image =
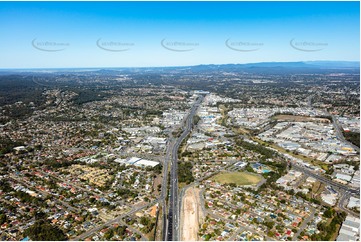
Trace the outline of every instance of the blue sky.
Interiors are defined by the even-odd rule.
[[[279,61],[327,60],[359,60],[360,45],[359,32],[360,7],[358,2],[0,2],[0,68],[45,68],[90,67],[175,66],[186,65],[240,63]]]

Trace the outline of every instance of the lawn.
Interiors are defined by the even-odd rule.
[[[250,185],[257,184],[262,178],[259,176],[244,172],[222,172],[212,178],[218,183],[225,184],[230,183],[234,183],[237,185]]]

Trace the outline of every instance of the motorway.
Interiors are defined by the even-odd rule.
[[[182,142],[189,133],[191,132],[193,124],[193,118],[200,104],[203,100],[205,96],[199,96],[195,103],[193,105],[186,119],[183,123],[184,127],[183,126],[183,131],[180,137],[176,141],[173,147],[172,152],[172,163],[170,177],[169,205],[167,226],[166,227],[166,240],[171,241],[176,240],[174,241],[179,241],[179,214],[178,191],[178,150]]]
[[[179,212],[181,203],[178,200],[178,178],[177,173],[178,151],[179,147],[183,140],[190,132],[192,128],[193,121],[193,117],[199,105],[203,99],[201,96],[193,106],[184,124],[183,134],[178,138],[173,147],[172,152],[172,162],[170,178],[169,210],[168,215],[168,219],[165,228],[165,235],[164,239],[170,241],[174,240],[179,241]],[[292,164],[293,169],[298,170],[304,173],[305,175],[310,176],[315,178],[321,182],[326,184],[337,188],[345,193],[349,194],[353,194],[360,195],[360,189],[352,188],[346,185],[341,184],[331,180],[305,167],[299,165],[293,162]],[[345,140],[339,127],[333,116],[334,124],[337,135],[337,137],[343,141]],[[344,196],[339,206],[342,209],[344,201],[348,196]]]
[[[174,146],[174,138],[170,137],[168,142],[166,154],[164,162],[163,173],[163,177],[161,195],[160,197],[162,206],[163,222],[163,235],[162,240],[165,241],[167,233],[166,234],[168,224],[167,217],[167,213],[166,209],[167,209],[166,199],[168,188],[168,182],[167,184],[168,178],[168,165],[171,158],[172,147]]]

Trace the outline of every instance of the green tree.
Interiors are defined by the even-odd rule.
[[[7,222],[8,220],[7,216],[5,215],[7,214],[0,214],[0,225],[1,225]]]
[[[67,240],[67,238],[63,231],[56,226],[51,225],[48,220],[37,220],[34,224],[27,229],[25,230],[24,234],[30,238],[31,240],[42,241],[62,241]]]

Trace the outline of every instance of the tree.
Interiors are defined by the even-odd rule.
[[[123,237],[125,233],[127,227],[125,226],[120,226],[116,228],[116,233],[121,237]]]
[[[40,211],[41,212],[37,212],[35,215],[35,219],[37,220],[41,220],[46,218],[46,214],[45,213]]]
[[[272,229],[275,223],[276,222],[270,221],[266,221],[265,223],[264,221],[264,225],[265,225],[269,228],[267,229]]]
[[[332,208],[328,208],[324,213],[324,216],[328,218],[331,218],[333,215],[333,209]]]
[[[193,124],[196,125],[197,125],[201,118],[197,115],[194,115],[193,118]]]
[[[349,141],[355,145],[359,147],[360,147],[360,133],[354,132],[343,132],[345,139]]]
[[[267,234],[268,237],[274,237],[275,233],[272,231],[268,231]]]
[[[145,226],[147,226],[149,224],[150,220],[146,217],[143,217],[139,220],[141,221],[139,222]]]
[[[191,162],[179,162],[178,164],[178,168],[179,182],[184,182],[188,184],[194,181],[194,176],[193,178],[192,170],[193,166]]]
[[[203,240],[208,241],[211,239],[211,235],[210,234],[206,234],[205,237],[206,238]]]
[[[67,238],[63,231],[56,226],[51,225],[48,220],[37,220],[34,224],[27,229],[25,230],[24,234],[30,238],[31,240],[42,241],[62,241],[67,240]]]
[[[0,225],[1,225],[7,222],[8,220],[7,216],[5,215],[7,214],[0,214]]]
[[[109,229],[104,235],[104,237],[106,240],[110,240],[114,235],[114,230],[113,229]]]
[[[246,167],[246,171],[249,172],[254,172],[253,168],[248,164]]]
[[[294,195],[295,194],[294,189],[291,189],[289,192],[290,195]]]

